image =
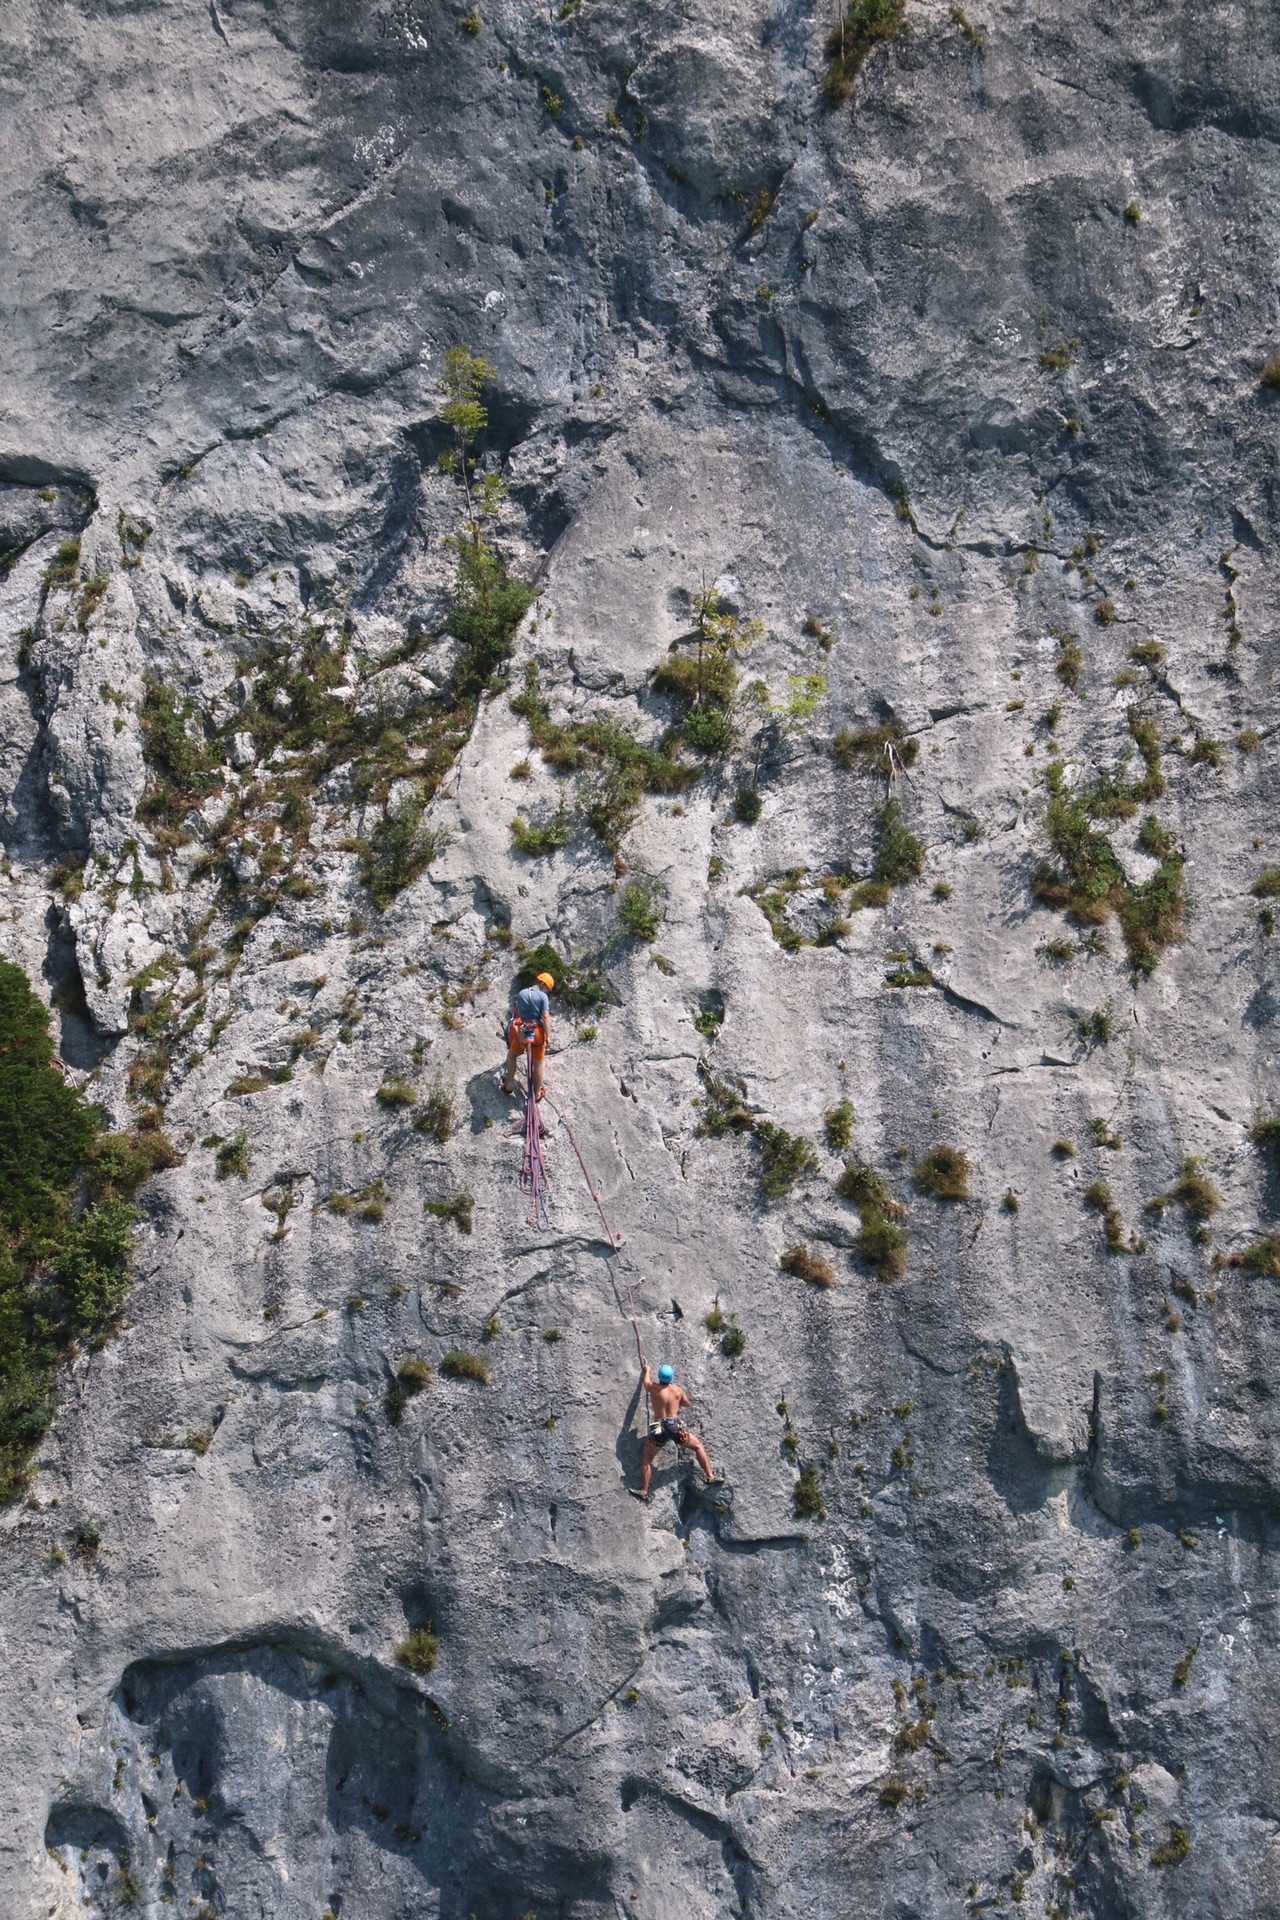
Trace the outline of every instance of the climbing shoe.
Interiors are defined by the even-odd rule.
[[[645,1504],[650,1504],[652,1499],[652,1494],[643,1492],[638,1489],[627,1488],[626,1490],[630,1496]]]

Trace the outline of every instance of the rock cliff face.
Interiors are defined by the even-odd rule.
[[[1279,983],[1266,877],[1275,839],[1277,408],[1280,30],[1263,3],[910,3],[836,110],[823,92],[831,9],[749,0],[460,7],[288,0],[12,0],[0,22],[6,323],[0,427],[0,736],[8,908],[0,945],[59,1006],[63,1057],[121,1128],[149,1119],[186,1157],[141,1190],[135,1286],[118,1336],[69,1362],[30,1491],[1,1522],[0,1909],[15,1920],[121,1911],[340,1920],[889,1915],[1279,1916],[1275,1167],[1254,1123],[1273,1106]],[[481,691],[454,606],[464,505],[437,382],[458,343],[491,363],[475,457],[510,488],[488,538],[539,596]],[[551,1227],[528,1226],[498,1036],[519,955],[546,941],[577,970],[579,1006],[558,1006],[550,1076],[623,1250],[612,1257],[561,1110],[546,1113]],[[633,758],[685,717],[697,594],[721,622],[763,629],[737,663],[736,743]],[[635,1504],[641,1420],[628,1287],[647,1354],[675,1362],[726,1488],[662,1458],[650,1508]],[[475,1354],[488,1383],[440,1365]]]

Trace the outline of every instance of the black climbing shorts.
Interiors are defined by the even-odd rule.
[[[648,1429],[647,1438],[657,1446],[661,1446],[669,1442],[679,1442],[682,1434],[681,1423],[676,1419],[668,1419],[651,1425]]]

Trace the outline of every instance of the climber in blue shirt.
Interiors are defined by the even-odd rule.
[[[544,971],[537,976],[536,983],[519,991],[515,998],[508,1034],[508,1053],[500,1083],[501,1091],[509,1095],[515,1093],[515,1076],[520,1059],[528,1045],[531,1049],[532,1092],[538,1102],[544,1098],[543,1077],[545,1056],[551,1033],[549,995],[555,988],[554,977]]]

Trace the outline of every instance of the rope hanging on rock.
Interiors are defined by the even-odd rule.
[[[549,1184],[541,1147],[541,1123],[533,1079],[532,1040],[527,1038],[525,1049],[527,1078],[524,1149],[520,1180],[521,1190],[529,1194],[528,1225],[537,1228],[546,1228],[550,1225],[547,1204]]]
[[[559,1091],[546,1080],[546,1087],[569,1137],[606,1234],[610,1249],[610,1257],[616,1254],[622,1246],[622,1237],[614,1233],[604,1212],[598,1189],[592,1179],[573,1131]]]

